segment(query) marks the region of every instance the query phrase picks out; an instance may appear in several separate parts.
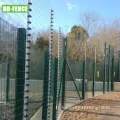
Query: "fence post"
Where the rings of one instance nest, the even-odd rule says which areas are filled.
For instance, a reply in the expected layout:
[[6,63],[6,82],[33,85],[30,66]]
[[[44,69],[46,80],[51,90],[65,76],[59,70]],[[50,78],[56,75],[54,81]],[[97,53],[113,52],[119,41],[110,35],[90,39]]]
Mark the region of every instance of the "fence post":
[[51,13],[50,17],[51,15],[50,20],[50,29],[49,42],[49,74],[48,87],[48,105],[47,118],[48,120],[52,118],[50,117],[52,117],[50,113],[51,111],[51,85],[52,81],[51,83],[52,77],[52,50],[53,42],[52,44],[53,38],[53,20],[54,18],[53,17],[54,13],[53,15],[53,10],[51,10]]
[[25,54],[26,38],[26,29],[24,28],[20,28],[18,29],[17,40],[17,56],[16,71],[16,76],[15,91],[15,120],[22,120],[23,118],[23,114],[24,110],[23,112],[24,104],[24,91],[25,75]]
[[105,88],[106,76],[106,42],[104,45],[104,73],[103,86],[103,93],[105,93]]
[[64,38],[63,41],[63,62],[62,75],[62,94],[61,105],[61,109],[64,109],[65,97],[65,76],[66,62],[66,58],[67,44],[67,38]]
[[114,48],[112,48],[112,64],[111,77],[111,91],[115,90],[114,89],[114,82],[113,84],[114,80]]
[[118,78],[120,82],[120,48],[118,51]]
[[109,85],[110,81],[110,76],[111,72],[110,74],[111,69],[110,71],[111,65],[110,59],[111,57],[110,53],[111,47],[109,44],[108,51],[108,81],[107,88],[107,92],[109,92],[110,88],[109,90],[110,83]]
[[86,72],[85,67],[85,59],[83,62],[83,74],[82,87],[82,99],[85,99],[85,70]]
[[82,87],[82,99],[85,99],[85,84],[86,72],[86,42],[85,44],[85,58],[83,62],[83,74]]
[[94,98],[95,94],[95,84],[96,72],[96,46],[95,49],[95,61],[93,63],[93,80],[92,91],[92,95]]
[[42,120],[47,120],[47,116],[48,104],[48,85],[49,71],[49,52],[47,51],[45,52],[44,63],[44,79],[43,83],[44,81],[43,90],[43,97],[42,110]]
[[57,103],[56,105],[57,101],[57,79],[58,75],[57,77],[58,69],[58,58],[55,58],[54,69],[54,81],[53,85],[54,83],[53,92],[53,107],[52,116],[52,120],[56,120],[56,111],[57,113],[56,108]]
[[10,61],[8,59],[7,68],[7,73],[6,86],[6,102],[10,101],[9,100],[9,89],[10,85],[9,87],[10,81]]

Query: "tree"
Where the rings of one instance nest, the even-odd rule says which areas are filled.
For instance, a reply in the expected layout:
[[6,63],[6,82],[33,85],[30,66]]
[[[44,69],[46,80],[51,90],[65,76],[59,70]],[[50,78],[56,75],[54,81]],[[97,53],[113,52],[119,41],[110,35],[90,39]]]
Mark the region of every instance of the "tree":
[[92,47],[92,46],[96,46],[97,48],[97,61],[103,61],[104,57],[103,58],[104,52],[104,44],[106,41],[107,45],[112,45],[110,46],[114,47],[114,54],[116,60],[118,56],[118,51],[120,44],[120,40],[119,42],[120,38],[120,30],[119,25],[120,27],[120,22],[119,20],[115,20],[111,23],[107,24],[103,27],[98,29],[98,31],[90,38],[89,42],[91,45],[91,49]]
[[88,32],[90,36],[91,36],[96,33],[97,29],[98,26],[99,28],[99,20],[100,18],[98,14],[94,12],[86,12],[82,14],[80,18],[81,18],[82,25]]
[[41,36],[37,38],[36,42],[36,46],[42,50],[47,50],[49,47],[49,41],[44,39],[44,38],[45,37]]
[[[37,38],[35,44],[36,47],[41,49],[42,50],[48,50],[49,48],[49,31],[45,31],[41,33],[40,33]],[[52,54],[54,57],[58,55],[58,32],[54,30],[53,32],[52,45]],[[62,37],[60,37],[60,49],[61,47],[60,52],[60,56],[62,52]],[[63,36],[63,33],[61,33],[61,36]]]
[[81,26],[74,25],[71,29],[71,31],[72,32],[68,33],[68,37],[72,39],[77,40],[83,41],[87,39],[88,39],[89,36],[87,31]]

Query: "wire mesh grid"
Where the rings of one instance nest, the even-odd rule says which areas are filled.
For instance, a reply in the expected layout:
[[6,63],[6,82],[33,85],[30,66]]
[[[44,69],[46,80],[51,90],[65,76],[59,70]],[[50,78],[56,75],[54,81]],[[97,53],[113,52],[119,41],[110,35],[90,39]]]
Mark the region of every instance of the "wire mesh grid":
[[10,24],[6,21],[4,19],[0,18],[0,51],[0,107],[0,119],[13,119],[14,117],[14,110],[15,102],[15,84],[16,66],[16,61],[17,43],[17,28],[14,26]]

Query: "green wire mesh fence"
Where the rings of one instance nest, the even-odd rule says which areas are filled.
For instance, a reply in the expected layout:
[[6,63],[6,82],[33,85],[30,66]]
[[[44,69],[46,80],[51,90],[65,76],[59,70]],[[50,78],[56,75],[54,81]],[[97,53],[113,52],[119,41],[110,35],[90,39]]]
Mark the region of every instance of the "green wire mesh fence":
[[14,26],[10,24],[6,21],[1,18],[0,19],[0,119],[14,119],[15,103],[15,83],[16,67],[16,63],[17,41],[17,33],[18,29]]
[[[118,72],[117,66],[118,62],[116,59],[114,64],[114,48],[109,45],[108,45],[104,47],[103,48],[102,53],[99,53],[97,49],[96,51],[96,47],[92,50],[95,52],[92,52],[91,57],[91,59],[88,58],[91,56],[87,56],[91,54],[89,54],[84,52],[85,54],[84,60],[81,59],[83,58],[79,58],[79,60],[69,60],[69,58],[68,58],[65,70],[65,80],[66,84],[65,89],[65,102],[67,107],[70,105],[76,104],[80,102],[82,99],[86,99],[103,94],[103,93],[113,91],[112,87],[114,82],[116,78],[117,79],[118,75],[116,75]],[[84,48],[86,49],[85,51],[92,49],[93,48],[87,49],[89,48]],[[104,50],[105,48],[105,52]]]
[[[112,81],[118,81],[120,77],[118,73],[120,68],[119,57],[114,60],[113,54],[112,47],[107,45],[107,46],[101,48],[102,53],[99,53],[94,47],[89,49],[89,45],[86,47],[83,45],[80,49],[76,48],[76,52],[72,60],[69,56],[68,46],[69,39],[66,38],[62,39],[63,34],[61,37],[60,42],[63,42],[63,47],[61,44],[57,49],[56,44],[59,44],[58,38],[59,36],[59,32],[53,30],[53,10],[51,10],[51,21],[49,21],[49,14],[49,5],[47,8],[48,1],[46,2],[41,1],[42,5],[38,2],[41,7],[40,10],[37,6],[37,2],[33,2],[33,6],[32,7],[35,13],[32,13],[33,17],[31,21],[33,21],[32,28],[36,29],[32,32],[32,38],[28,40],[28,36],[31,36],[27,31],[31,29],[29,26],[26,30],[26,23],[31,23],[30,21],[26,21],[26,16],[24,15],[21,16],[17,15],[15,17],[17,22],[23,21],[20,29],[16,23],[17,28],[13,24],[13,20],[8,22],[0,17],[0,120],[23,120],[23,116],[25,120],[41,119],[44,120],[57,120],[60,110],[70,106],[78,103],[82,100],[86,99],[108,92],[112,90]],[[39,24],[39,20],[44,23],[44,19],[47,24]],[[46,10],[44,10],[40,13],[42,8],[46,8]],[[32,17],[29,13],[27,17]],[[41,16],[45,16],[45,18],[41,19]],[[40,34],[38,35],[34,34],[34,32]],[[58,53],[61,51],[62,52],[59,56]],[[26,42],[31,44],[26,45]],[[79,44],[86,44],[83,42]],[[58,50],[60,46],[62,49]],[[50,31],[48,29],[50,25]],[[31,47],[31,49],[28,53],[28,51]],[[31,2],[28,4],[32,5]],[[13,1],[10,3],[14,3]],[[89,42],[85,43],[89,44]],[[24,1],[21,2],[25,3]],[[10,16],[7,17],[10,18]]]

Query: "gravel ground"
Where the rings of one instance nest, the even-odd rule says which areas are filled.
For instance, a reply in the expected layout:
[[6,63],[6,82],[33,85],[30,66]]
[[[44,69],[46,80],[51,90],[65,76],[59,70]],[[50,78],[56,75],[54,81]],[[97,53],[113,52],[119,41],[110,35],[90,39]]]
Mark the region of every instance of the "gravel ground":
[[62,115],[60,120],[96,120],[94,119],[98,116],[96,115],[107,112],[110,110],[111,105],[113,105],[115,101],[116,101],[120,102],[120,92],[112,92],[108,93],[98,96],[94,98],[91,98],[80,103],[71,107],[64,111]]
[[[6,104],[0,103],[0,120],[14,120],[14,104]],[[41,102],[39,101],[40,102],[35,102],[29,103],[28,110],[29,110],[28,113],[28,120],[30,120],[30,119],[37,111],[40,107],[41,106]]]

